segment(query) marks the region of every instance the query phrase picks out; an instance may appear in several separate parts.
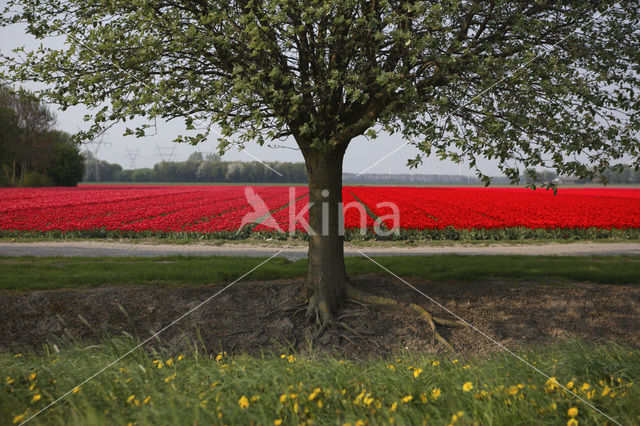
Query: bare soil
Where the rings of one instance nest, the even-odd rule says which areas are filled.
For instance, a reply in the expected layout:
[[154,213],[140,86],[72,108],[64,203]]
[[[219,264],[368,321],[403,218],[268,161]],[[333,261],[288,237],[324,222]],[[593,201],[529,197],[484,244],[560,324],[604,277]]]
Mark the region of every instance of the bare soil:
[[[567,283],[551,286],[533,282],[516,284],[503,282],[474,285],[411,279],[411,284],[510,349],[522,345],[547,344],[574,337],[595,341],[612,341],[640,347],[640,286],[602,285],[586,283]],[[0,322],[0,349],[40,348],[44,344],[77,339],[88,343],[125,332],[144,340],[224,288],[220,286],[160,288],[138,286],[26,292],[0,291],[0,308],[3,318]],[[302,284],[302,280],[279,280],[239,283],[233,285],[167,329],[149,344],[178,350],[198,344],[213,352],[222,350],[256,354],[263,350],[279,352],[285,350],[307,351],[311,331],[304,320],[304,313],[284,310],[294,304]],[[404,349],[434,353],[447,351],[440,343],[433,343],[429,326],[413,311],[359,305],[348,301],[343,309],[344,321],[358,333],[360,338],[345,331],[325,334],[313,344],[315,349],[326,349],[340,356],[357,359],[383,356]],[[352,278],[353,285],[361,289],[409,303],[416,303],[445,318],[453,318],[448,313],[412,289],[392,278],[369,275]],[[473,329],[439,329],[460,353],[483,354],[498,350],[497,345]]]

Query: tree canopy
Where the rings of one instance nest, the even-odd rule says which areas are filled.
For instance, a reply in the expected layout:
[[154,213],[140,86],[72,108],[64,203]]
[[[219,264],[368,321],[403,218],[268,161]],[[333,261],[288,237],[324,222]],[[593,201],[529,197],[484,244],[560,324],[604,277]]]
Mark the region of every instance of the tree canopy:
[[16,93],[0,86],[0,185],[25,186],[74,186],[82,179],[84,159],[81,155],[77,143],[73,141],[71,135],[51,128],[56,118],[51,111],[28,92]]
[[10,0],[2,23],[26,22],[28,32],[38,38],[62,36],[67,42],[63,50],[45,47],[5,60],[5,79],[42,81],[49,85],[41,94],[64,108],[82,103],[92,110],[86,118],[94,124],[84,136],[89,138],[112,123],[142,116],[150,122],[128,130],[142,137],[157,118],[184,118],[192,131],[181,140],[196,143],[206,138],[214,124],[221,128],[220,150],[228,149],[233,138],[240,144],[253,141],[263,144],[271,140],[293,136],[304,154],[348,144],[353,137],[382,130],[400,133],[422,152],[408,163],[416,166],[426,154],[475,164],[478,157],[497,159],[504,174],[516,180],[521,169],[547,165],[563,175],[593,176],[621,162],[639,166],[640,150],[636,134],[640,129],[638,91],[640,83],[640,4],[635,1],[478,1],[244,0],[240,1],[120,0]]

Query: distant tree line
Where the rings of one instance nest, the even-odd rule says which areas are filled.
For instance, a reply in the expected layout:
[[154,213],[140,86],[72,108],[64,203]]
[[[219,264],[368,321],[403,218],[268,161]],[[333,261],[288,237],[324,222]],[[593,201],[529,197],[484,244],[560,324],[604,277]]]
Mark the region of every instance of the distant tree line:
[[[120,165],[97,159],[89,152],[85,152],[86,161],[83,182],[130,182],[148,183],[153,182],[250,183],[307,183],[307,176],[304,163],[278,162],[264,163],[279,172],[280,176],[259,162],[229,162],[221,161],[220,157],[214,154],[203,155],[200,151],[193,154],[184,162],[160,162],[153,167],[130,170],[123,169]],[[481,180],[475,176],[453,175],[403,174],[367,174],[343,173],[344,183],[406,184],[481,184]],[[640,172],[626,166],[622,171],[611,170],[605,173],[609,184],[629,184],[640,183]],[[576,178],[558,177],[553,171],[536,171],[532,169],[528,173],[535,173],[539,182],[579,183],[590,183]],[[493,184],[510,184],[509,180],[503,176],[492,177]],[[520,179],[521,183],[533,182],[531,174],[523,174]]]
[[157,164],[152,168],[145,168],[130,170],[125,170],[119,165],[96,159],[90,153],[86,153],[86,170],[83,182],[183,182],[221,183],[225,182],[236,183],[307,183],[307,177],[304,163],[276,162],[264,163],[273,169],[279,172],[281,176],[258,162],[231,162],[221,161],[220,157],[214,154],[209,154],[205,156],[199,152],[195,152],[184,162],[173,162],[163,161]]
[[[603,172],[602,176],[608,184],[640,184],[640,171],[630,166],[625,166],[618,168],[611,168]],[[538,182],[572,183],[577,184],[583,184],[592,183],[595,181],[591,180],[580,179],[573,177],[558,176],[555,172],[547,170],[545,171],[541,171],[529,170],[527,174],[521,177],[521,181],[525,183],[533,182],[534,173]]]
[[53,129],[55,115],[28,92],[17,93],[0,86],[0,186],[75,186],[82,177],[84,169],[84,160],[77,145],[68,133]]

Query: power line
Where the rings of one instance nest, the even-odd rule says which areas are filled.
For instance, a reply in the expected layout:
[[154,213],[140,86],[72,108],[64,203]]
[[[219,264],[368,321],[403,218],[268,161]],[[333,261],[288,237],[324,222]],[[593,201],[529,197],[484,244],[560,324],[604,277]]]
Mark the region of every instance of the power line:
[[[111,142],[104,142],[104,136],[101,136],[100,138],[92,141],[86,144],[85,145],[90,153],[91,152],[95,169],[95,176],[96,182],[99,182],[100,180],[99,166],[98,153],[100,149],[103,145],[111,145]],[[89,148],[90,145],[93,149]]]
[[136,165],[135,161],[136,159],[139,155],[139,151],[138,149],[134,150],[131,149],[127,149],[127,154],[130,160],[130,167],[131,171],[136,169]]
[[175,145],[171,147],[161,147],[156,144],[156,148],[157,152],[156,157],[158,157],[164,162],[168,161],[169,162],[171,161],[175,154]]

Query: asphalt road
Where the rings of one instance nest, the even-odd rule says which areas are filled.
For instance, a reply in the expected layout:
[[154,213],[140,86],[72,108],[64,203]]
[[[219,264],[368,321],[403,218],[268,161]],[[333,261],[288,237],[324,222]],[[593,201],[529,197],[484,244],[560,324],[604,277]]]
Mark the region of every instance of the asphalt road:
[[[214,246],[197,244],[177,245],[134,244],[96,241],[80,241],[76,242],[33,242],[29,243],[15,242],[0,243],[0,256],[62,256],[85,257],[154,257],[180,255],[187,256],[230,256],[269,257],[279,250],[284,251],[279,255],[293,261],[307,257],[307,249],[303,246],[297,247],[237,244],[225,244],[221,246]],[[573,256],[590,255],[640,255],[640,243],[609,243],[577,242],[575,243],[523,244],[519,245],[509,244],[431,246],[400,247],[345,247],[345,255],[350,256],[360,255],[359,250],[371,256],[428,255],[456,254],[461,255],[569,255]]]

